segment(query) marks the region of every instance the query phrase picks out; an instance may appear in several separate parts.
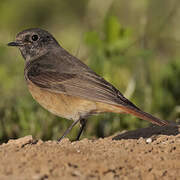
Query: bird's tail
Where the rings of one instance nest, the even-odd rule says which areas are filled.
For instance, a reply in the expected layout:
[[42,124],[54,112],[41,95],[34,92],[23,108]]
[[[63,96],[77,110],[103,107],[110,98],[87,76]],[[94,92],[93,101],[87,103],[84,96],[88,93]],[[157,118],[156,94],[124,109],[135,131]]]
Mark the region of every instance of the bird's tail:
[[143,111],[139,109],[139,108],[132,104],[133,105],[112,105],[98,102],[96,103],[98,111],[99,112],[109,112],[120,113],[124,113],[131,114],[141,119],[146,120],[152,123],[160,126],[164,126],[169,124],[168,122],[155,117],[150,114]]
[[136,107],[126,106],[128,107],[124,106],[115,106],[119,108],[126,113],[131,114],[141,119],[149,121],[154,124],[161,126],[164,126],[170,124],[167,121],[163,120],[160,119],[155,117],[150,114],[143,111],[139,109],[134,108]]

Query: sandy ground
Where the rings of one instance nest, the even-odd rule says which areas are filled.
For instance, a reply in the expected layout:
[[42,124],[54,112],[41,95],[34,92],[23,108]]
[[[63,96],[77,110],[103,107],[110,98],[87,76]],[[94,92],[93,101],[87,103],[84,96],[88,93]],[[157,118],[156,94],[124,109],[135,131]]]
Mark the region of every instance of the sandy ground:
[[151,179],[162,180],[167,179],[171,180],[180,179],[180,126],[171,125],[167,127],[151,127],[128,132],[123,132],[107,138],[93,140],[83,139],[77,142],[71,142],[66,138],[59,143],[56,141],[48,141],[44,142],[41,140],[36,140],[31,137],[33,136],[28,136],[15,140],[9,140],[8,143],[0,145],[0,180],[44,180],[48,179],[57,180],[82,180],[109,180],[113,179],[117,180],[119,179],[124,180],[131,179]]

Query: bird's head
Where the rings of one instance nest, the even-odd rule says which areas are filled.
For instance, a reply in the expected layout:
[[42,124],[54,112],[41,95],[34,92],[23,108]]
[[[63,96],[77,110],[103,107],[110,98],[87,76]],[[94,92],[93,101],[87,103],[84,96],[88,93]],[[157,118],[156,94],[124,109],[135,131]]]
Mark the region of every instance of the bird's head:
[[17,39],[13,42],[8,43],[8,46],[15,46],[19,48],[24,59],[27,60],[37,57],[44,54],[48,51],[53,48],[59,47],[59,45],[55,38],[48,32],[44,30],[37,28],[33,28],[31,29],[27,29],[17,34],[16,38]]

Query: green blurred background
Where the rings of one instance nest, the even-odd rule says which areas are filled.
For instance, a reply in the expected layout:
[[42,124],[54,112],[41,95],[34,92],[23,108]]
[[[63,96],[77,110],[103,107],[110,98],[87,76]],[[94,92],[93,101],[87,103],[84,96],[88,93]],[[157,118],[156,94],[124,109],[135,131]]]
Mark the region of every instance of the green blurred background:
[[[118,88],[123,94],[141,108],[146,111],[160,118],[170,121],[178,121],[180,114],[180,25],[180,0],[174,0],[104,0],[31,0],[25,1],[23,0],[1,0],[0,3],[0,108],[0,141],[4,142],[11,138],[21,137],[30,134],[37,138],[42,138],[43,140],[59,138],[71,122],[53,115],[45,110],[33,100],[26,86],[23,75],[24,61],[17,49],[5,46],[10,41],[14,40],[16,33],[27,28],[35,27],[44,28],[53,34],[62,46],[87,64],[95,71]],[[150,125],[148,123],[129,115],[106,114],[89,118],[86,130],[82,136],[90,138],[107,136],[117,131],[125,129],[130,130]],[[69,135],[70,138],[74,137],[80,127],[76,126]]]

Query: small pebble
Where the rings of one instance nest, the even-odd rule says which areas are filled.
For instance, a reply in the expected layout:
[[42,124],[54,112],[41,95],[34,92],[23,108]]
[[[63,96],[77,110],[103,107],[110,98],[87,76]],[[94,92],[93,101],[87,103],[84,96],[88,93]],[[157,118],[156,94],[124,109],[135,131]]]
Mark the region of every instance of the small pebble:
[[152,143],[152,139],[151,138],[147,138],[146,141],[146,143]]

